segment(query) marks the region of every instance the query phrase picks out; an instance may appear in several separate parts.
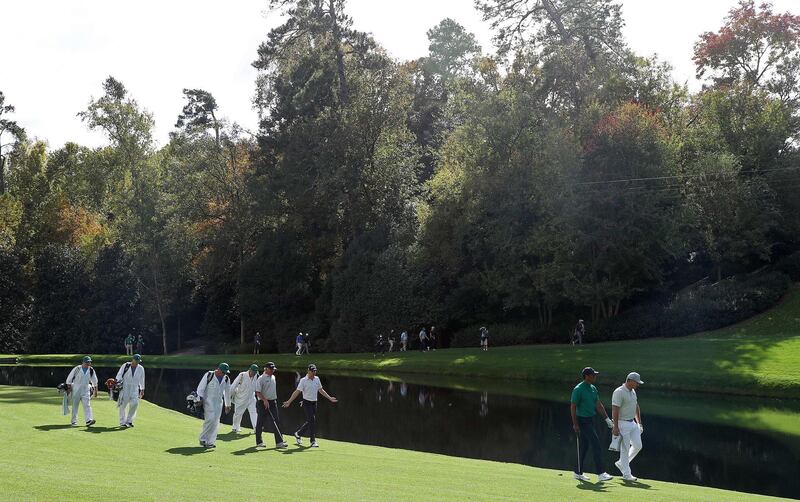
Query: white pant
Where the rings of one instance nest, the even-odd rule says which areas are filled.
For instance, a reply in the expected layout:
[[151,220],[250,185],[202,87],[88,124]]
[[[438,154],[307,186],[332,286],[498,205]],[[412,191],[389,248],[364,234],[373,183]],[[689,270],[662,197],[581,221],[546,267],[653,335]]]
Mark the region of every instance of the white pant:
[[248,402],[247,401],[241,402],[234,402],[234,414],[232,424],[232,429],[236,431],[240,430],[241,420],[246,410],[249,412],[251,423],[251,427],[255,429],[255,427],[257,420],[256,404],[255,397]]
[[302,344],[300,343],[296,343],[297,347],[296,355],[301,355],[302,349]]
[[202,442],[210,445],[215,444],[223,408],[223,404],[221,400],[216,405],[210,404],[205,400],[203,401],[204,415],[204,420],[202,430],[199,439]]
[[621,437],[620,452],[620,465],[623,476],[627,477],[631,476],[630,464],[638,453],[642,450],[642,446],[641,434],[638,423],[634,421],[629,422],[620,420],[618,423]]
[[84,417],[86,422],[93,420],[93,415],[90,402],[90,395],[88,394],[76,395],[74,392],[71,398],[72,413],[71,418],[71,424],[77,424],[78,407],[79,403],[82,403],[84,412]]
[[[119,415],[119,420],[120,426],[129,423],[132,424],[135,418],[139,403],[139,399],[138,394],[131,396],[125,396],[121,395],[118,397]],[[125,412],[127,407],[127,413]]]

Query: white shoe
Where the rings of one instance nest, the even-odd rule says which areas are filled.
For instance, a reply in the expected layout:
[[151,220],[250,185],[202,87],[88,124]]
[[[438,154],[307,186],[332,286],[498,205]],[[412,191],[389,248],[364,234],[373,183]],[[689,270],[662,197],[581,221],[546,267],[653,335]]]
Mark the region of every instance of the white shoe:
[[613,476],[612,476],[605,472],[604,472],[598,476],[598,482],[602,482],[609,481],[613,479]]
[[232,428],[231,433],[237,434],[239,433],[240,429],[233,429]]
[[127,428],[127,424],[125,423],[120,423],[119,426],[121,428]]
[[70,426],[71,425],[73,427],[77,427],[77,423],[75,422],[71,422]]
[[266,449],[266,445],[264,443],[260,443],[256,445],[257,450],[258,449]]
[[621,463],[618,459],[614,464],[617,469],[622,473],[624,474],[621,465]]
[[303,445],[302,444],[302,440],[299,434],[295,433],[294,435],[296,444],[299,446]]
[[573,473],[573,478],[576,480],[587,482],[590,482],[590,480],[587,476],[583,474]]
[[315,441],[310,444],[310,447],[314,448],[318,448],[320,446],[315,442],[317,441]]
[[628,475],[630,476],[623,476],[623,480],[625,481],[634,482],[638,481],[638,478],[632,475]]
[[289,445],[285,442],[281,442],[276,445],[276,448],[281,449],[289,447],[287,446]]

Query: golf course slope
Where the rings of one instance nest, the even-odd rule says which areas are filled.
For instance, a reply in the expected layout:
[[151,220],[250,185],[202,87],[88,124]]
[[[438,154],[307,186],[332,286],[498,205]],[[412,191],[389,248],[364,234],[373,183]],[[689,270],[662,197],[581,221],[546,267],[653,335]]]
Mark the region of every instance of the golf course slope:
[[[677,338],[638,340],[589,344],[577,347],[562,345],[491,347],[486,353],[477,348],[440,350],[424,353],[418,351],[396,352],[376,357],[371,354],[312,354],[298,357],[293,354],[178,356],[146,356],[145,364],[150,367],[214,368],[223,359],[237,369],[244,368],[255,360],[260,363],[271,360],[283,369],[299,369],[314,361],[323,371],[359,371],[433,375],[574,384],[582,367],[593,366],[601,372],[605,382],[621,382],[629,371],[640,371],[649,388],[784,398],[800,398],[800,307],[800,287],[795,286],[781,303],[769,311],[742,323],[715,331]],[[71,366],[79,363],[80,355],[21,355],[18,361],[23,364],[57,364]],[[92,355],[96,365],[118,365],[130,358],[124,356]],[[591,331],[586,338],[591,342]]]
[[7,450],[0,458],[0,498],[11,501],[63,500],[228,500],[403,501],[446,500],[525,501],[530,500],[553,501],[734,501],[779,499],[693,486],[650,481],[626,485],[617,478],[605,484],[578,484],[569,472],[533,468],[519,465],[455,458],[438,455],[320,440],[321,448],[312,450],[291,445],[287,450],[254,450],[252,436],[220,436],[216,450],[207,451],[196,445],[200,424],[199,420],[143,402],[135,429],[118,429],[115,404],[102,396],[93,402],[97,423],[93,428],[68,427],[68,418],[60,414],[60,399],[54,389],[0,386],[0,442]]

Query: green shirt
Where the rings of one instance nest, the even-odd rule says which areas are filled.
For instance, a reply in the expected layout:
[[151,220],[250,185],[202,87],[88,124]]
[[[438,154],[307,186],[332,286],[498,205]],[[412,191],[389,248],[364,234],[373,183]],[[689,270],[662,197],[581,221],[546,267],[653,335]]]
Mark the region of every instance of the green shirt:
[[134,341],[134,340],[133,336],[130,335],[125,338],[125,344],[128,345],[132,345]]
[[594,417],[597,413],[596,408],[596,404],[599,398],[597,387],[584,381],[575,386],[572,392],[571,399],[571,403],[576,404],[576,412],[578,417]]

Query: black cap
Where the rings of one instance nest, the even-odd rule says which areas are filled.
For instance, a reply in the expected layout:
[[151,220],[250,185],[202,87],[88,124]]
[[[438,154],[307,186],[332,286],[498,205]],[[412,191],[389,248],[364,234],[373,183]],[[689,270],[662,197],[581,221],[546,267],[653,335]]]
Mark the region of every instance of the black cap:
[[273,371],[277,369],[276,365],[272,362],[268,362],[265,364],[265,368],[267,368],[273,370]]
[[317,366],[316,368],[315,364],[310,364],[308,367],[308,371],[317,371]]
[[596,375],[600,373],[598,372],[591,367],[585,367],[582,371],[582,376],[592,375]]

